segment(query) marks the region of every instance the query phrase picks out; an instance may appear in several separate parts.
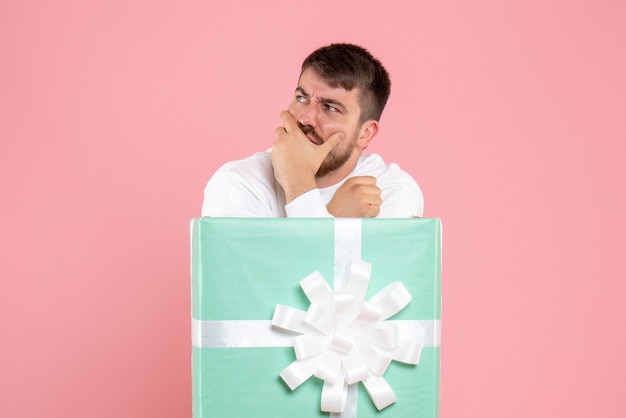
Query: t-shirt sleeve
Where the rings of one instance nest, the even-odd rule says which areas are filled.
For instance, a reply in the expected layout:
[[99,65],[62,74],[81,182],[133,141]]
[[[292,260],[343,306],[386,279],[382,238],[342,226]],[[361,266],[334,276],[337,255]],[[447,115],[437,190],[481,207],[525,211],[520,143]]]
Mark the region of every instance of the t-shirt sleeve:
[[293,200],[284,207],[288,218],[317,218],[332,217],[323,202],[319,189],[312,189]]
[[391,164],[379,180],[384,186],[381,185],[383,202],[378,218],[399,218],[422,217],[424,210],[424,201],[422,192],[415,180],[407,173],[403,171],[396,164]]
[[250,183],[241,178],[241,174],[227,170],[218,170],[212,177],[205,187],[201,215],[215,217],[266,217],[271,216],[268,212],[264,203],[262,194],[253,188]]

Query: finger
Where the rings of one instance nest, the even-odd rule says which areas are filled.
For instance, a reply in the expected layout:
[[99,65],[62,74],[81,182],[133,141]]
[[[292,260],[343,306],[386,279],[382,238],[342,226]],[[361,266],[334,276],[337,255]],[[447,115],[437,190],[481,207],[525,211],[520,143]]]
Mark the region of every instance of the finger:
[[376,205],[370,205],[369,209],[367,212],[367,217],[376,217],[380,212],[380,206]]
[[286,132],[285,128],[281,127],[277,127],[275,130],[275,134],[276,138],[278,138],[283,135],[287,133]]
[[375,185],[376,183],[376,178],[372,176],[361,176],[360,178],[362,179],[365,184],[370,184]]
[[370,200],[370,204],[373,206],[380,207],[381,204],[382,206],[382,198],[378,195],[374,196],[373,195],[371,199]]
[[331,137],[325,142],[318,146],[320,150],[321,150],[326,153],[326,155],[330,153],[340,142],[340,140],[336,137]]
[[280,117],[284,125],[284,127],[285,131],[290,132],[296,132],[299,128],[296,121],[292,115],[287,111],[282,111],[280,115]]
[[376,178],[372,176],[354,176],[356,177],[352,177],[346,182],[355,183],[353,184],[371,185],[375,185],[376,183]]
[[354,190],[358,191],[358,193],[369,196],[380,196],[381,194],[381,189],[374,185],[364,184],[357,184],[359,185],[354,185]]
[[371,180],[371,179],[360,178],[355,181],[350,183],[349,186],[354,189],[366,194],[376,195],[380,195],[382,191],[376,184],[376,179]]

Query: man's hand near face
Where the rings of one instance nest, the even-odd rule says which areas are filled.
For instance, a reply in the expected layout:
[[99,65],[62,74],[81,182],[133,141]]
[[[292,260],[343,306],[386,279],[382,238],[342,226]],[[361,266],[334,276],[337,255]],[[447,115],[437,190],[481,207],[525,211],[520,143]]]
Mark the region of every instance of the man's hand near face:
[[297,123],[288,111],[283,111],[280,116],[284,126],[275,130],[276,139],[272,146],[271,160],[274,171],[274,176],[285,192],[286,203],[290,202],[302,194],[318,187],[314,178],[322,163],[329,153],[339,144],[339,140],[332,137],[320,145],[313,144],[300,129]]
[[329,213],[335,217],[342,217],[363,218],[374,217],[378,215],[382,201],[380,188],[376,186],[376,179],[371,176],[358,176],[350,178],[341,186],[337,190],[327,208]]

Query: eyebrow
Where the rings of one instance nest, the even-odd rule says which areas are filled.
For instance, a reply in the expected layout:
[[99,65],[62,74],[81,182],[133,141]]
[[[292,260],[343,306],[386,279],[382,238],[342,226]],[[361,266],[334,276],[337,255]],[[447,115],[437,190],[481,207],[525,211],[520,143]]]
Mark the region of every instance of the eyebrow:
[[[334,99],[328,98],[320,98],[319,101],[320,102],[326,105],[331,105],[342,108],[343,112],[347,111],[347,110],[346,106],[342,103]],[[300,93],[304,96],[308,98],[310,98],[310,94],[305,91],[302,87],[298,86],[295,91]]]

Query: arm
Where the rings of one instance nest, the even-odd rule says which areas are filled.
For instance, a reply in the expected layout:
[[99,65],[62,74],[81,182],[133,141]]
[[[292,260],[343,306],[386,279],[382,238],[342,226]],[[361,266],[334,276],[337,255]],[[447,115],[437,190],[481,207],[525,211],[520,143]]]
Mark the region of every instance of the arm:
[[385,218],[399,218],[422,217],[424,209],[424,201],[422,193],[419,187],[412,177],[405,172],[401,172],[396,165],[391,171],[396,171],[391,182],[385,172],[379,179],[379,184],[382,190],[382,195],[383,203],[378,217]]
[[277,199],[274,179],[272,174],[270,158],[266,153],[258,153],[244,160],[234,161],[225,164],[216,171],[207,184],[204,190],[204,198],[202,206],[202,216],[222,217],[280,217],[282,206]]
[[371,176],[360,176],[350,178],[342,185],[338,188],[329,204],[325,208],[319,189],[314,189],[304,193],[285,206],[287,217],[346,217],[357,218],[374,217],[378,214],[382,200],[380,196],[381,191],[376,185],[376,179]]
[[201,216],[224,217],[249,217],[264,216],[258,212],[260,205],[255,205],[255,197],[248,193],[244,193],[242,185],[231,173],[218,171],[209,181],[204,190],[204,198],[202,206]]

